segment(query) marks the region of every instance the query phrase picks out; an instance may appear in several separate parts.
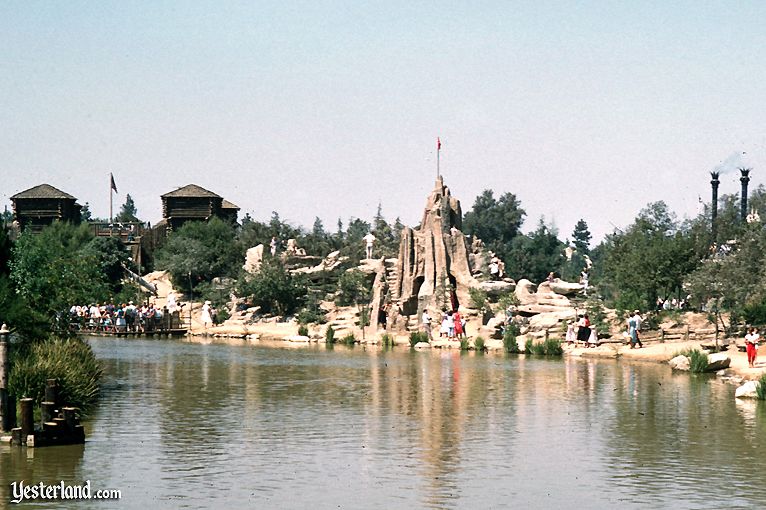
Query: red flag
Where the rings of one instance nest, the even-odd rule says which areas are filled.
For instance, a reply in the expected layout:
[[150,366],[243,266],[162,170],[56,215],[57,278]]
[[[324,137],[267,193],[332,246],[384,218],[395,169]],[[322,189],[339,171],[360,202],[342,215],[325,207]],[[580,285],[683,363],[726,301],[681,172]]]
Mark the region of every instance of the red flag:
[[111,185],[111,189],[114,190],[115,193],[118,193],[117,187],[112,174],[110,172]]
[[440,139],[441,138],[437,137],[437,151],[441,149],[441,144]]

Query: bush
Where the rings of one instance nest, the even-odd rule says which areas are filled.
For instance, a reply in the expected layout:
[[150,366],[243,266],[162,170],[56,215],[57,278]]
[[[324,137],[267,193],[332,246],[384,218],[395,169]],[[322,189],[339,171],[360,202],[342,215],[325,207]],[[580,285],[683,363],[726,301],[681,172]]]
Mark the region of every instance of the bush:
[[353,345],[356,343],[356,339],[353,333],[348,333],[347,335],[342,338],[342,343],[346,345]]
[[309,331],[307,326],[303,324],[301,324],[298,329],[298,335],[303,336],[309,336]]
[[530,338],[528,338],[525,343],[525,347],[524,352],[526,354],[532,354],[534,349],[534,341]]
[[506,327],[503,336],[503,344],[506,352],[516,354],[522,353],[518,345],[518,342],[516,337],[520,335],[520,329],[518,325],[514,322],[510,322]]
[[756,390],[757,396],[759,400],[766,400],[766,373],[764,373],[757,382]]
[[460,349],[461,351],[465,351],[469,350],[469,342],[467,338],[461,338],[460,341]]
[[329,325],[326,330],[325,336],[326,338],[326,343],[331,345],[335,343],[335,331],[332,326],[333,325]]
[[393,347],[395,344],[393,336],[388,333],[384,333],[381,337],[381,342],[382,346],[387,347]]
[[485,341],[482,336],[477,336],[474,342],[474,346],[477,352],[483,352],[485,348]]
[[701,373],[706,371],[709,363],[707,353],[695,349],[689,351],[690,365],[690,371],[696,373]]
[[308,324],[312,323],[319,324],[323,324],[327,322],[327,320],[324,312],[321,308],[317,307],[304,307],[297,315],[297,319],[299,323],[304,324]]
[[559,356],[563,354],[563,349],[560,341],[552,338],[550,338],[545,340],[544,347],[545,345],[545,354],[549,356]]
[[410,344],[413,348],[417,343],[424,342],[428,343],[428,335],[424,332],[410,332]]
[[251,275],[243,274],[237,283],[237,295],[251,300],[254,305],[261,306],[263,312],[284,315],[291,314],[303,301],[308,291],[304,279],[291,275],[276,258],[269,257],[264,260],[258,273]]
[[546,353],[546,348],[545,343],[541,342],[534,342],[532,345],[532,353],[538,355],[545,355]]
[[745,305],[742,311],[742,317],[746,323],[754,325],[766,325],[766,299],[761,301]]
[[13,351],[12,362],[9,372],[9,393],[19,398],[29,397],[34,399],[37,405],[43,400],[47,379],[57,379],[61,398],[67,405],[77,407],[85,414],[95,403],[99,393],[99,384],[103,371],[90,346],[78,337],[64,339],[52,338],[28,344],[23,344]]
[[469,289],[469,293],[471,305],[474,309],[482,309],[485,305],[488,298],[487,292],[479,288],[471,287]]
[[690,362],[690,371],[694,373],[702,373],[706,371],[709,363],[708,360],[708,354],[697,349],[688,349],[675,354],[678,355],[683,355],[689,358]]

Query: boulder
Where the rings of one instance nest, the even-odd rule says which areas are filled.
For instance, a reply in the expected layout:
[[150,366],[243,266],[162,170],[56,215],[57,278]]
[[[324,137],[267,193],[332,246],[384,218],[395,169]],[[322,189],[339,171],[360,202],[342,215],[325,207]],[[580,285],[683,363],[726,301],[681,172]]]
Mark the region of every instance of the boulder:
[[686,356],[682,355],[678,355],[670,360],[669,364],[673,370],[690,371],[690,359]]
[[716,353],[708,355],[708,366],[706,370],[708,372],[716,372],[727,368],[730,366],[731,360],[725,353]]
[[542,330],[557,327],[562,322],[569,320],[575,320],[576,318],[573,310],[564,310],[560,311],[554,311],[537,314],[530,318],[529,323],[530,330]]
[[514,290],[514,294],[518,300],[520,305],[530,305],[537,304],[537,298],[534,293],[536,289],[534,284],[530,281],[526,279],[523,279],[518,281]]
[[550,282],[550,289],[555,293],[561,295],[568,296],[580,292],[583,288],[582,284],[567,282],[560,279],[556,279],[552,282]]
[[245,263],[243,269],[247,272],[251,274],[258,272],[262,263],[263,257],[263,253],[264,247],[262,243],[256,246],[249,248],[246,252]]
[[301,335],[292,335],[284,338],[284,340],[291,342],[300,343],[308,343],[311,341],[310,337]]
[[757,391],[759,383],[756,381],[748,381],[735,389],[735,398],[751,398],[756,399],[758,398]]
[[430,343],[426,342],[419,342],[414,345],[414,349],[419,350],[429,349],[432,347]]
[[497,297],[502,295],[513,291],[515,287],[515,284],[504,281],[484,281],[486,282],[481,282],[479,286],[481,290],[485,291],[489,296],[493,297]]

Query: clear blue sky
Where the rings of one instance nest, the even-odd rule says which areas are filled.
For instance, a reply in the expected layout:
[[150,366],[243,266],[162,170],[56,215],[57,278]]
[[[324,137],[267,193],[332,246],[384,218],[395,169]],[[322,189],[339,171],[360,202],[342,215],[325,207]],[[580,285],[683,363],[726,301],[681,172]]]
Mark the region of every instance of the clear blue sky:
[[[90,204],[94,215],[108,216],[108,173],[113,171],[118,188],[115,211],[130,192],[142,218],[155,222],[161,218],[160,194],[193,182],[227,198],[258,219],[267,219],[273,209],[293,223],[310,227],[316,215],[333,231],[338,217],[371,219],[380,200],[386,217],[416,224],[435,177],[435,137],[443,139],[441,165],[446,182],[468,210],[482,189],[516,193],[528,215],[524,230],[531,230],[542,215],[567,237],[581,216],[597,237],[629,223],[646,203],[664,199],[679,216],[696,214],[698,195],[709,201],[709,172],[734,152],[745,151],[755,185],[766,182],[766,2],[402,2],[316,1],[264,2],[3,2],[0,6],[0,200],[10,208],[10,195],[46,181]],[[721,193],[739,192],[735,172],[723,176]]]

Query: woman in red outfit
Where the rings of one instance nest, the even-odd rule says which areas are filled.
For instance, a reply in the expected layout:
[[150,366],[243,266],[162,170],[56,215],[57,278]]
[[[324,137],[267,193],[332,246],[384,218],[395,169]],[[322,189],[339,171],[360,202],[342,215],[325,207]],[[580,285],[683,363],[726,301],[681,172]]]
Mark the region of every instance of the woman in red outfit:
[[745,337],[746,347],[749,367],[754,368],[755,362],[757,355],[757,343],[759,339],[759,335],[756,328],[750,328],[747,335]]

